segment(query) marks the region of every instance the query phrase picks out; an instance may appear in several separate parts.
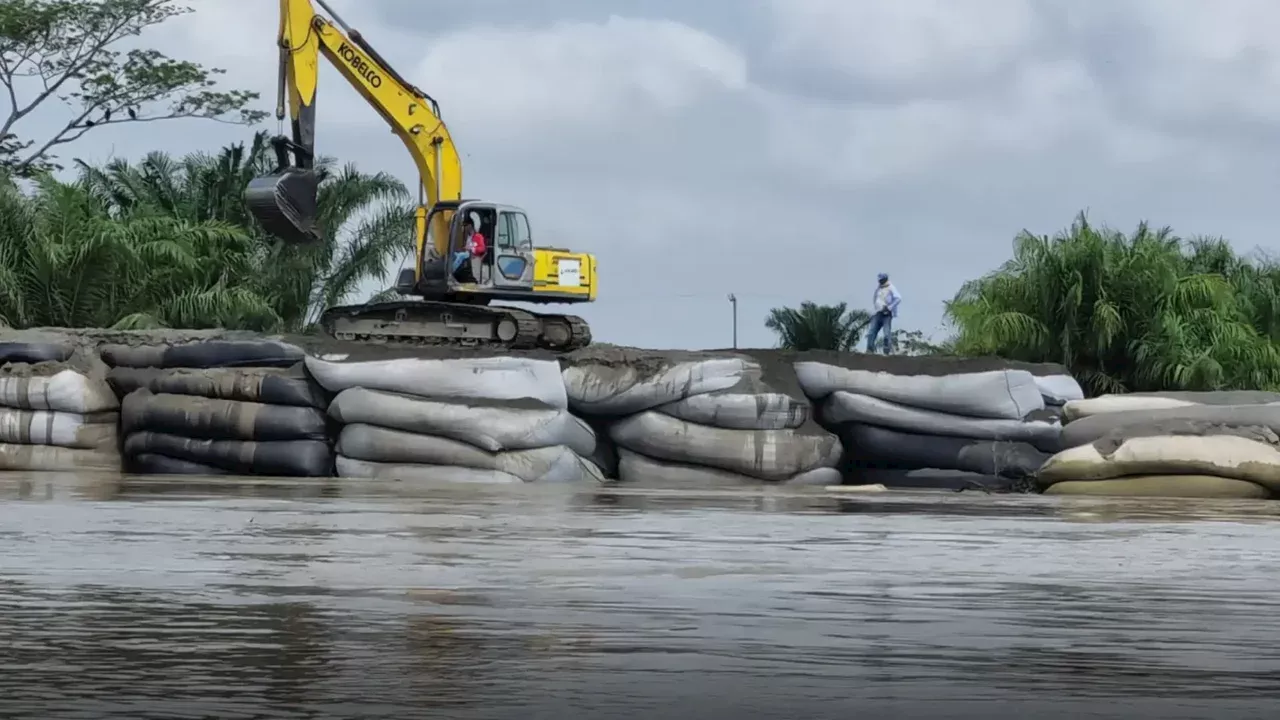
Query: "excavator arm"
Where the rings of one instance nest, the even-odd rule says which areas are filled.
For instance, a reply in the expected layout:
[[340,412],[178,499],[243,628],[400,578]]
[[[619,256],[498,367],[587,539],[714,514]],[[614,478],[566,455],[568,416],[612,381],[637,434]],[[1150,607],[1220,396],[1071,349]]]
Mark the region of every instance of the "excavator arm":
[[[417,167],[421,184],[414,226],[416,257],[424,258],[428,236],[434,239],[433,249],[440,255],[447,253],[449,214],[437,213],[432,219],[435,228],[427,229],[429,208],[440,202],[461,201],[462,168],[458,153],[434,99],[404,79],[367,43],[358,31],[345,24],[324,0],[280,0],[278,120],[283,121],[287,102],[292,136],[274,139],[279,168],[274,174],[253,180],[245,192],[250,211],[269,233],[291,244],[318,242],[322,230],[316,226],[319,179],[315,165],[315,118],[320,55],[329,60],[354,89],[379,113],[405,145]],[[317,3],[330,17],[315,12]]]

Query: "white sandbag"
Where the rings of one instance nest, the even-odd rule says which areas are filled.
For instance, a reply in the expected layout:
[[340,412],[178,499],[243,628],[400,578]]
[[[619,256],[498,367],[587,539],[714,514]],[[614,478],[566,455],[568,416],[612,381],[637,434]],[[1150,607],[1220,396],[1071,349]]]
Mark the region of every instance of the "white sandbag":
[[0,406],[21,409],[54,411],[85,414],[118,409],[120,405],[118,399],[105,380],[92,378],[68,369],[46,377],[20,377],[14,376],[0,377]]
[[1264,499],[1272,497],[1272,493],[1264,487],[1255,483],[1230,478],[1202,475],[1142,475],[1103,480],[1081,481],[1065,481],[1054,483],[1044,490],[1044,495],[1075,496],[1190,498],[1201,499]]
[[1093,398],[1068,401],[1064,407],[1064,414],[1068,422],[1100,414],[1129,411],[1148,411],[1193,406],[1199,404],[1190,401],[1164,397],[1108,394]]
[[1141,397],[1162,397],[1186,401],[1201,405],[1219,406],[1230,405],[1245,405],[1276,404],[1280,403],[1280,392],[1253,390],[1214,390],[1212,391],[1172,391],[1134,392],[1129,395]]
[[1126,439],[1113,452],[1103,453],[1093,443],[1064,450],[1050,458],[1040,470],[1039,479],[1041,483],[1082,480],[1103,480],[1136,475],[1171,475],[1182,474],[1209,475],[1253,482],[1274,491],[1280,490],[1280,452],[1274,446],[1239,436],[1227,435],[1192,436],[1191,435],[1134,437]]
[[656,407],[656,411],[686,421],[720,428],[750,430],[775,430],[801,427],[809,418],[810,410],[808,402],[796,399],[781,393],[712,393],[692,396]]
[[[759,485],[768,481],[720,469],[664,461],[619,448],[619,481],[642,488],[697,489],[736,488],[746,486]],[[843,481],[840,471],[832,466],[807,471],[783,480],[778,484],[816,486],[838,485]]]
[[349,424],[340,432],[336,451],[344,457],[389,464],[439,465],[498,471],[516,476],[527,482],[557,483],[570,482],[605,482],[604,473],[597,467],[564,445],[506,452],[487,452],[467,443],[449,438],[418,434],[364,424]]
[[1064,374],[1044,376],[1035,376],[1035,382],[1046,404],[1060,406],[1072,401],[1084,400],[1084,393],[1082,388],[1073,376]]
[[409,482],[433,482],[449,484],[524,484],[523,480],[513,475],[499,471],[447,466],[396,464],[380,463],[353,459],[338,455],[334,459],[338,477],[404,481]]
[[894,429],[922,435],[941,435],[988,440],[1002,440],[1028,442],[1042,449],[1056,450],[1062,427],[1055,422],[971,418],[908,407],[864,395],[836,390],[823,404],[823,418],[830,423],[854,422]]
[[567,400],[558,362],[554,360],[506,356],[439,359],[409,358],[359,362],[341,362],[318,357],[308,356],[305,360],[307,371],[325,389],[335,393],[354,387],[382,390],[427,398],[462,401],[474,400],[505,401],[533,400],[553,408],[567,409]]
[[759,366],[738,357],[674,363],[656,372],[647,372],[639,368],[625,365],[586,364],[568,367],[561,373],[571,406],[575,411],[590,415],[630,415],[696,395],[729,389],[736,385],[748,371],[759,371]]
[[766,480],[781,481],[801,473],[821,467],[834,467],[839,461],[843,448],[835,436],[827,433],[813,434],[791,430],[766,430],[756,431],[723,429],[694,424],[653,411],[648,411],[619,421],[610,427],[610,436],[621,447],[653,458],[681,463],[718,468]]
[[122,467],[122,459],[120,454],[115,448],[86,449],[61,447],[49,445],[29,445],[9,443],[0,443],[0,471],[92,471],[119,472]]
[[1101,414],[1132,411],[1153,411],[1202,406],[1217,407],[1244,405],[1254,406],[1263,405],[1280,406],[1280,393],[1265,391],[1239,390],[1219,391],[1178,391],[1144,392],[1125,394],[1111,394],[1069,403],[1064,409],[1068,420],[1077,420]]
[[117,446],[119,434],[119,412],[105,412],[88,415],[73,413],[39,410],[20,410],[0,408],[0,443],[11,443],[31,445],[48,445],[88,449]]
[[839,391],[859,394],[919,409],[967,417],[1019,420],[1031,412],[1044,409],[1044,400],[1032,374],[1024,370],[1002,370],[934,376],[928,375],[896,375],[891,373],[848,369],[822,363],[806,361],[795,363],[795,371],[800,384],[810,398],[821,399]]
[[342,424],[364,423],[421,434],[452,438],[491,452],[528,449],[565,445],[584,457],[591,456],[596,450],[595,431],[584,421],[564,409],[508,407],[428,400],[404,395],[360,388],[350,388],[339,393],[329,405],[328,414]]

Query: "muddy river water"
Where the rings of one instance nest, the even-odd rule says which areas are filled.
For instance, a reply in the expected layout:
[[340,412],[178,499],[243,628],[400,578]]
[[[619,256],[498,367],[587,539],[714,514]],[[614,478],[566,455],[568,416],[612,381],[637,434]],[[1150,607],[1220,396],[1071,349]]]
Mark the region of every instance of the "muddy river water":
[[5,475],[0,484],[0,716],[42,718],[668,718],[884,718],[1274,717],[1280,706],[1280,507],[1263,503],[1218,504],[923,493],[841,497],[818,493],[627,493],[542,487],[404,487],[393,483],[135,479]]

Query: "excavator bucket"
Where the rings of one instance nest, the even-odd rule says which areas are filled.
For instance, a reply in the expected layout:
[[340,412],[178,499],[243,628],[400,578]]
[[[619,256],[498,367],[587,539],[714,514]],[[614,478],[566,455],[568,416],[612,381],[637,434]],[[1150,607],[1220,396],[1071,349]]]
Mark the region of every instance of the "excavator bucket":
[[307,244],[320,241],[320,236],[316,226],[318,179],[314,171],[295,168],[289,168],[279,172],[253,179],[246,188],[244,198],[251,214],[269,235],[278,238],[288,244]]

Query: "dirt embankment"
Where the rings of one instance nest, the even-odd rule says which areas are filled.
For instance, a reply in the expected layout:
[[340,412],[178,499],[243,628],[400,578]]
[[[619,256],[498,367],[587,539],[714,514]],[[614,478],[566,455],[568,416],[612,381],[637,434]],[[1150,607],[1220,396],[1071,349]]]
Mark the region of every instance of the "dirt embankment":
[[744,350],[719,349],[704,351],[715,356],[737,352],[748,355],[763,364],[772,363],[779,366],[790,367],[792,363],[804,361],[818,362],[854,370],[864,370],[874,372],[887,372],[899,375],[920,375],[935,376],[1003,370],[1025,370],[1038,377],[1069,373],[1065,367],[1055,363],[1032,363],[1008,360],[997,357],[917,356],[885,355],[816,350],[802,352],[771,349],[750,349]]
[[[5,343],[44,344],[69,348],[68,359],[54,364],[92,374],[107,372],[96,351],[102,345],[152,346],[177,345],[203,341],[280,341],[296,345],[311,355],[348,362],[384,360],[411,357],[434,359],[455,359],[510,356],[557,360],[565,367],[588,365],[631,368],[643,374],[654,374],[678,363],[736,356],[755,362],[762,369],[759,378],[752,378],[754,390],[745,386],[737,392],[780,392],[803,398],[791,367],[796,361],[814,361],[848,368],[908,375],[941,375],[1005,369],[1023,369],[1039,376],[1067,373],[1061,365],[1016,362],[993,357],[970,358],[929,356],[921,357],[887,356],[827,351],[798,352],[768,349],[741,349],[683,350],[648,349],[599,344],[567,353],[544,351],[498,351],[482,348],[436,347],[411,347],[343,341],[317,335],[266,335],[245,331],[211,330],[133,330],[33,328],[21,330],[0,329],[0,347]],[[11,364],[7,373],[25,372]],[[45,373],[54,365],[38,370]]]

